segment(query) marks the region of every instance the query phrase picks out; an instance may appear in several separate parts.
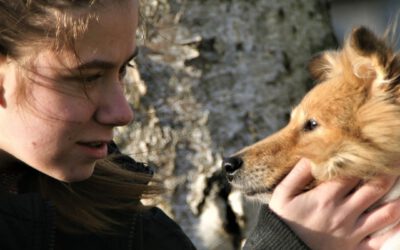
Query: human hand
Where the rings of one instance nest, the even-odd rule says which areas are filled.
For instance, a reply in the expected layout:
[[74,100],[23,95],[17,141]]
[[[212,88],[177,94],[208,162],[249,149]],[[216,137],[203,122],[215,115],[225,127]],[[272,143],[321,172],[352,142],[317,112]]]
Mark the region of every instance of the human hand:
[[382,234],[370,236],[375,232],[399,220],[400,216],[400,200],[393,201],[371,211],[366,211],[370,206],[386,194],[397,178],[385,176],[371,180],[358,187],[360,181],[354,178],[350,179],[334,180],[325,182],[308,191],[304,192],[304,188],[313,180],[308,160],[302,159],[276,188],[269,203],[270,209],[283,219],[288,226],[312,249],[325,250],[355,250],[366,250],[379,249],[388,238],[400,231],[400,225]]

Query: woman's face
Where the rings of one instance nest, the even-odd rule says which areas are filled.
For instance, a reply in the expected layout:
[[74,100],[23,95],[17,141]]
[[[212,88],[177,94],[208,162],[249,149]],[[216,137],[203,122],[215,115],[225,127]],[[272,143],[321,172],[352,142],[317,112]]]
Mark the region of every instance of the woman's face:
[[[67,51],[58,54],[45,48],[41,49],[35,56],[32,67],[27,70],[19,70],[15,61],[4,59],[0,66],[0,147],[3,152],[0,156],[6,162],[5,155],[11,155],[38,170],[54,178],[68,182],[83,180],[91,176],[95,161],[105,157],[107,153],[107,143],[113,139],[113,127],[128,124],[133,118],[133,114],[124,96],[123,90],[122,79],[129,61],[134,56],[136,49],[135,34],[138,22],[137,3],[133,0],[129,0],[114,4],[110,1],[98,11],[98,19],[90,22],[87,32],[77,41],[75,48],[80,61],[74,59],[74,53]],[[19,74],[24,75],[27,90],[26,101],[27,105],[19,103],[17,96],[20,82]],[[83,89],[82,77],[86,81]]]

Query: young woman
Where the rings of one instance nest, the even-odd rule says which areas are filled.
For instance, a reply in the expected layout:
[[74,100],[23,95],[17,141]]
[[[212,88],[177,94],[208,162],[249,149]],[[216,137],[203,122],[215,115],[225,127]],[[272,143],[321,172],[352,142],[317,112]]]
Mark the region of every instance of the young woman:
[[[133,113],[124,96],[122,80],[130,61],[137,53],[135,32],[138,24],[138,2],[134,0],[52,0],[0,0],[0,179],[1,183],[0,206],[0,249],[195,249],[180,227],[157,208],[145,209],[140,206],[139,198],[160,192],[159,186],[148,185],[147,168],[119,154],[112,143],[114,127],[128,124],[133,118]],[[109,153],[115,153],[113,158],[106,160]]]
[[[158,184],[149,185],[150,175],[146,167],[119,153],[112,141],[114,127],[128,124],[133,118],[133,113],[124,96],[122,80],[130,61],[137,53],[135,32],[138,24],[138,0],[0,0],[0,249],[149,249],[194,249],[193,245],[177,224],[156,208],[145,208],[139,203],[140,198],[158,194],[161,190]],[[303,197],[290,189],[282,189],[275,196],[278,204],[274,211],[281,217],[273,216],[267,221],[284,225],[281,218],[311,247],[317,246],[315,235],[324,234],[330,235],[331,231],[324,227],[316,228],[310,224],[315,218],[307,219],[281,208],[283,197]],[[307,202],[294,202],[290,204],[299,211],[316,201],[310,196]],[[370,233],[389,222],[365,221]],[[291,236],[289,244],[299,244],[305,247],[304,243],[285,227]],[[347,235],[340,234],[328,243],[333,247]],[[293,225],[296,220],[313,230],[300,230]],[[250,245],[257,238],[255,233],[249,240]],[[295,175],[292,181],[304,182]],[[316,218],[321,219],[332,214],[328,213]],[[286,240],[284,233],[278,237]],[[397,213],[392,219],[400,219]],[[329,188],[335,188],[334,182]]]

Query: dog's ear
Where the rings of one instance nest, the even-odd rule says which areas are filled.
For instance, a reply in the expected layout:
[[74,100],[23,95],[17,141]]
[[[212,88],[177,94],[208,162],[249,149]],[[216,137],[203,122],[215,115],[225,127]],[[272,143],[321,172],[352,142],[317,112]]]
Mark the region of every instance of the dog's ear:
[[339,72],[341,68],[339,62],[339,53],[335,51],[325,51],[325,52],[318,54],[311,59],[308,65],[308,70],[310,74],[313,79],[319,81],[323,81],[328,79],[334,76],[335,73]]
[[373,33],[365,27],[360,27],[353,30],[349,38],[347,39],[344,51],[346,59],[351,63],[352,72],[357,78],[364,79],[364,82],[372,82],[367,80],[369,79],[373,81],[374,87],[379,87],[387,83],[393,83],[393,79],[398,77],[400,73],[400,64],[399,59],[393,52],[390,46],[386,43],[384,39],[379,38]]
[[308,68],[312,78],[318,81],[324,81],[339,76],[344,77],[348,83],[357,84],[362,84],[373,89],[392,89],[395,87],[400,89],[400,56],[395,54],[390,46],[383,38],[379,38],[373,33],[365,27],[360,27],[353,30],[350,35],[346,40],[343,50],[339,51],[326,51],[314,57],[309,63]]

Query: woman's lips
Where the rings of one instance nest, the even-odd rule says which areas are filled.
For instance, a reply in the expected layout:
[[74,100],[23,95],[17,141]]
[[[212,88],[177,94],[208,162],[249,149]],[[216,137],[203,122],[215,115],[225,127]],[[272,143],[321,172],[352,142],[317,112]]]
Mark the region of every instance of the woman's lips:
[[77,144],[84,154],[85,154],[95,159],[99,159],[103,158],[107,156],[107,152],[108,146],[107,147],[108,142],[102,141],[90,141],[86,142],[78,142]]

